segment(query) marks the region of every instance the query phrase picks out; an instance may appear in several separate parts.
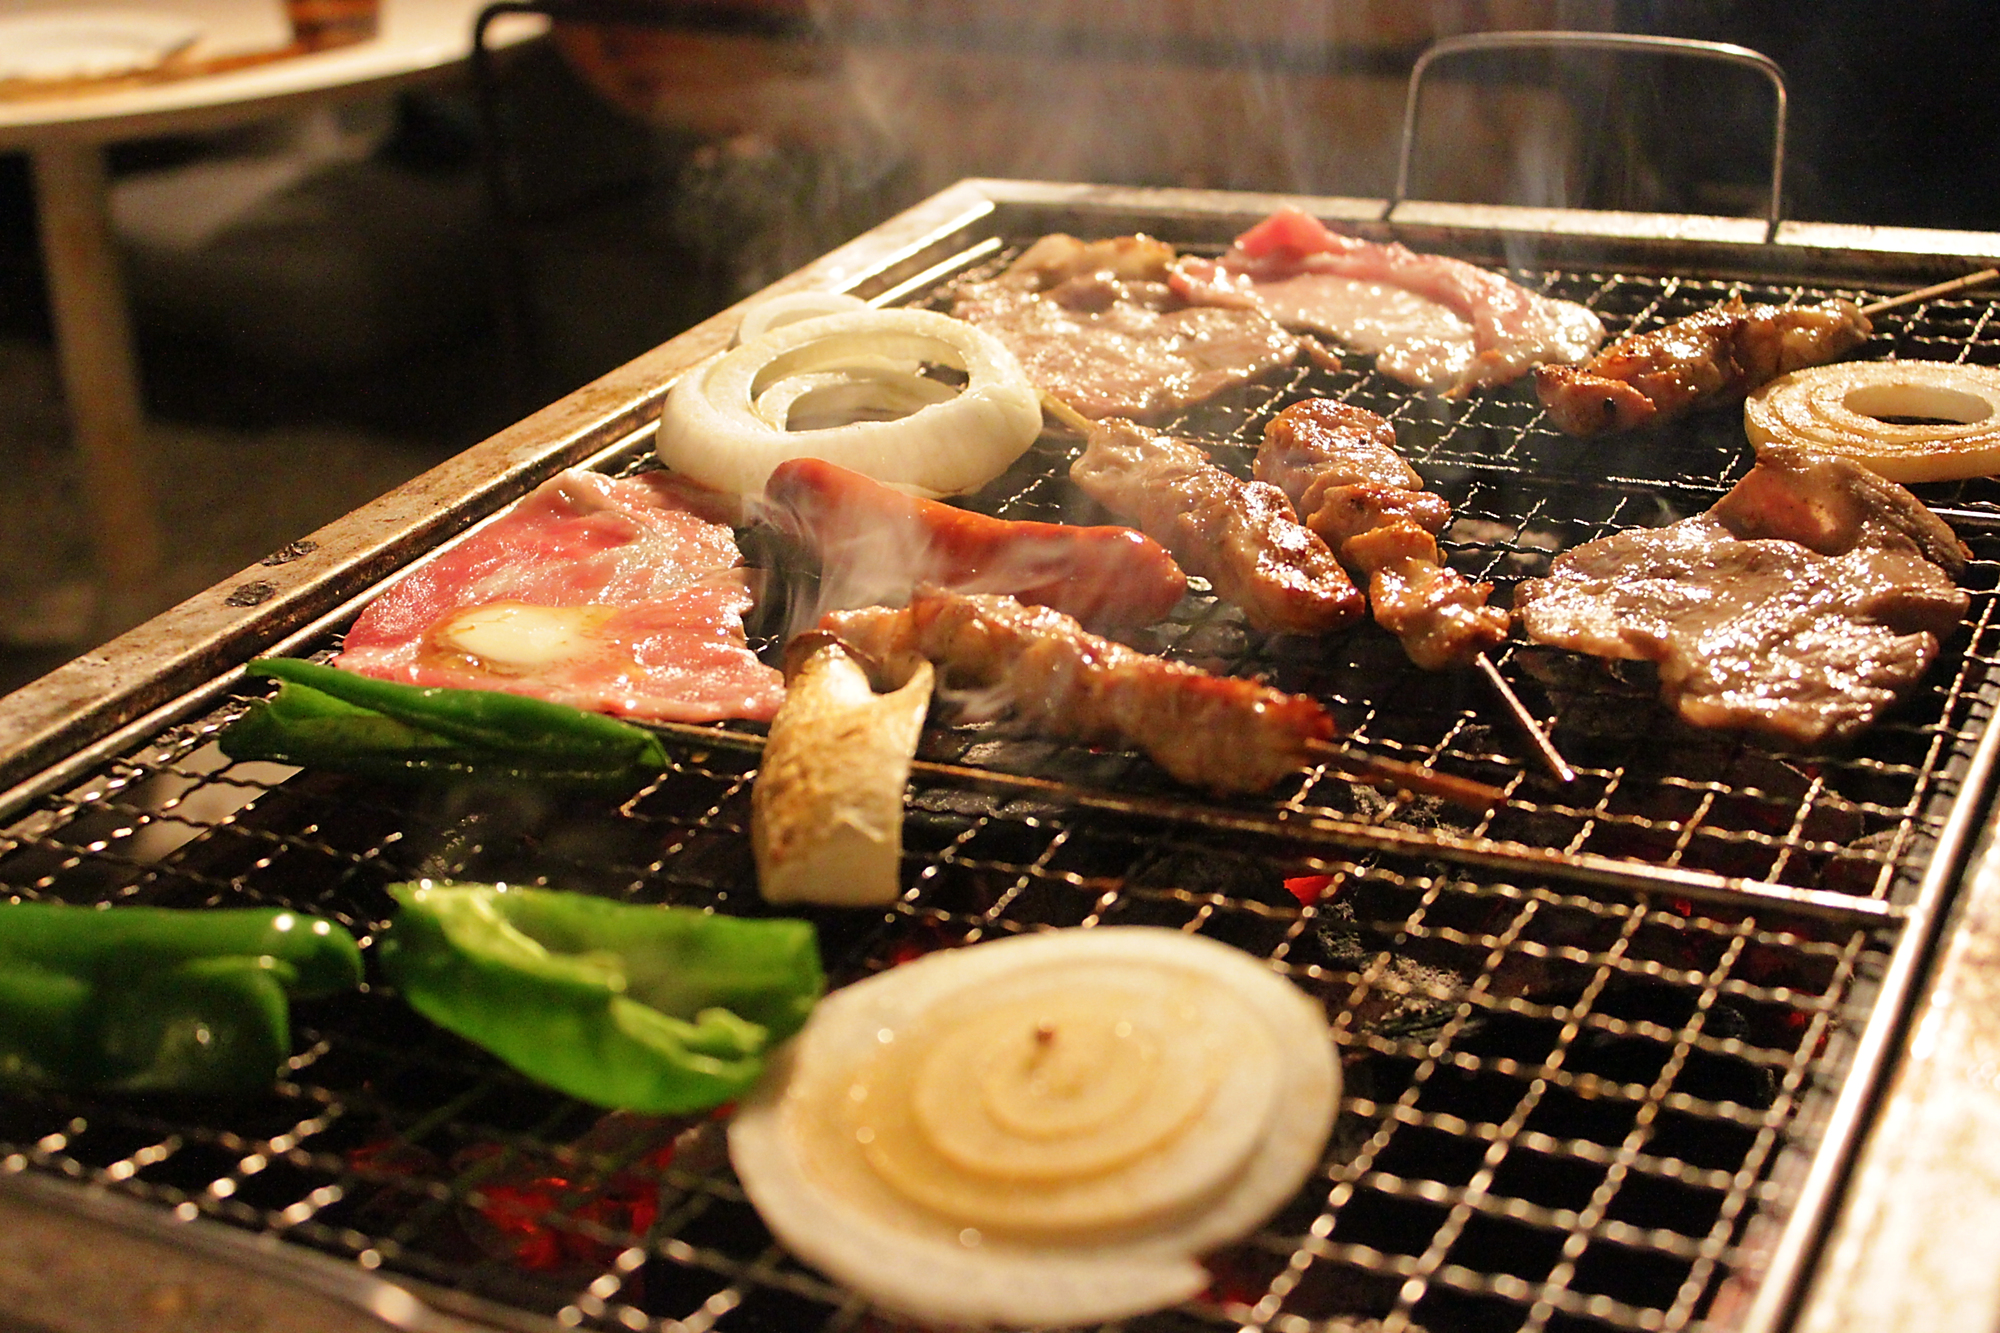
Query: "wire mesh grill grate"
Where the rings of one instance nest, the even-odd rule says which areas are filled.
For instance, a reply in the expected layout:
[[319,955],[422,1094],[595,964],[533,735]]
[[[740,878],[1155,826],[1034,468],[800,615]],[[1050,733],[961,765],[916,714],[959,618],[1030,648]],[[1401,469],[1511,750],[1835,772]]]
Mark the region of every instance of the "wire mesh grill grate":
[[[1210,1257],[1211,1288],[1189,1305],[1125,1325],[1134,1330],[1729,1328],[1773,1228],[1785,1215],[1895,938],[1893,919],[1864,925],[1678,897],[1587,889],[1561,872],[1500,877],[1451,853],[1481,838],[1900,903],[1914,890],[1951,811],[1992,710],[2000,490],[1979,482],[1928,490],[1974,548],[1972,614],[1916,694],[1847,750],[1802,758],[1674,723],[1644,678],[1517,642],[1499,660],[1583,775],[1567,792],[1542,775],[1475,681],[1424,676],[1372,626],[1319,642],[1264,638],[1201,596],[1133,643],[1321,697],[1359,745],[1505,786],[1507,803],[1479,817],[1305,773],[1267,800],[1198,807],[1269,816],[1270,837],[1067,805],[1040,793],[919,782],[909,797],[905,897],[886,913],[815,914],[836,983],[948,946],[1051,925],[1150,924],[1210,935],[1263,958],[1328,1005],[1347,1081],[1328,1159],[1294,1202],[1250,1239]],[[727,1172],[721,1123],[604,1114],[531,1085],[375,990],[298,1007],[298,1057],[271,1095],[248,1103],[15,1092],[0,1098],[0,1169],[70,1175],[575,1328],[853,1331],[902,1326],[788,1258]],[[677,743],[672,768],[620,805],[495,789],[415,793],[221,758],[212,738],[243,706],[229,700],[35,805],[0,838],[0,886],[18,897],[179,906],[274,904],[332,915],[367,943],[391,911],[386,884],[421,877],[545,884],[617,898],[760,913],[746,833],[753,753]],[[1706,508],[1751,461],[1727,413],[1646,438],[1582,444],[1552,433],[1520,388],[1457,404],[1414,395],[1345,357],[1284,372],[1169,423],[1241,468],[1269,415],[1306,393],[1341,397],[1391,416],[1410,461],[1456,508],[1443,545],[1456,568],[1503,586],[1544,571],[1554,551],[1626,526],[1660,524]],[[1054,745],[989,724],[929,731],[923,757],[1184,802],[1186,795],[1136,757]],[[1535,284],[1595,306],[1615,331],[1690,314],[1735,288],[1691,279],[1550,272]],[[1988,302],[1952,299],[1891,316],[1869,352],[2000,363]],[[1097,519],[1062,477],[1075,443],[1053,434],[971,503],[1009,518]],[[1280,823],[1318,817],[1405,830],[1439,844],[1359,853],[1332,840],[1283,837]],[[1821,293],[1750,285],[1745,298],[1789,300]]]

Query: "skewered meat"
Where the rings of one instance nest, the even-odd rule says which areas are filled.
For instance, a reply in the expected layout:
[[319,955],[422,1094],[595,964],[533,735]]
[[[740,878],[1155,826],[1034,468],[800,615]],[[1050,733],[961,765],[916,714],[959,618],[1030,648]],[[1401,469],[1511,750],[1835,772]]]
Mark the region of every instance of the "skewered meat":
[[1844,738],[1869,725],[1923,675],[1970,602],[1952,580],[1965,568],[1967,553],[1944,523],[1906,491],[1844,458],[1787,447],[1766,447],[1754,469],[1708,512],[1655,530],[1629,531],[1587,543],[1558,556],[1548,577],[1522,583],[1515,602],[1531,639],[1604,657],[1657,662],[1664,701],[1694,725],[1755,731],[1805,747]]
[[1187,301],[1266,311],[1287,327],[1323,331],[1378,356],[1378,368],[1392,377],[1457,396],[1517,378],[1538,362],[1577,362],[1600,345],[1605,333],[1596,315],[1581,305],[1532,293],[1500,275],[1454,258],[1416,253],[1397,243],[1381,244],[1335,233],[1307,214],[1286,207],[1242,234],[1219,261],[1188,257],[1177,262],[1171,284]]
[[1091,626],[1150,624],[1170,612],[1186,590],[1186,576],[1159,543],[1129,528],[1006,521],[933,501],[914,498],[834,464],[811,458],[779,464],[765,486],[766,513],[774,523],[812,547],[822,562],[821,607],[901,605],[916,586],[928,584],[970,592],[1007,593],[1026,603],[1051,606]]
[[1037,241],[998,277],[961,288],[951,313],[994,335],[1012,351],[1035,384],[1090,417],[1155,415],[1183,408],[1294,360],[1300,341],[1262,311],[1189,304],[1167,284],[1172,247],[1140,235],[1087,243],[1059,233]]
[[1366,579],[1375,622],[1398,637],[1413,663],[1430,670],[1463,665],[1506,639],[1510,622],[1508,612],[1485,604],[1493,585],[1471,582],[1443,563],[1434,536],[1450,518],[1449,506],[1440,496],[1421,490],[1421,479],[1394,450],[1394,428],[1376,413],[1330,400],[1304,400],[1285,409],[1267,424],[1254,467],[1256,477],[1283,488],[1310,526],[1357,577]]
[[1325,542],[1300,523],[1282,490],[1263,481],[1244,482],[1213,464],[1201,448],[1115,417],[1095,425],[1070,475],[1079,487],[1117,516],[1132,522],[1167,548],[1186,569],[1209,580],[1220,597],[1242,608],[1251,625],[1272,632],[1320,633],[1349,624],[1362,614],[1366,604]]
[[1668,421],[1701,407],[1731,405],[1783,373],[1832,361],[1862,343],[1872,332],[1870,322],[1853,303],[1839,300],[1813,307],[1746,306],[1737,295],[1728,301],[1652,331],[1620,339],[1580,366],[1545,365],[1536,370],[1536,392],[1555,425],[1578,437]]
[[871,608],[829,613],[820,623],[872,666],[877,688],[897,688],[926,659],[942,670],[946,687],[989,689],[1031,728],[1092,744],[1124,744],[1139,748],[1178,780],[1219,792],[1262,791],[1308,762],[1308,742],[1332,737],[1332,721],[1317,702],[1239,678],[1213,676],[1195,667],[1147,655],[1087,632],[1071,618],[1046,608],[1028,608],[1008,597],[960,594],[924,589],[902,610]]
[[659,473],[619,480],[575,470],[551,479],[491,525],[395,583],[364,610],[348,633],[335,666],[412,685],[499,690],[637,718],[682,721],[772,717],[784,693],[780,674],[757,661],[747,647],[742,617],[752,604],[731,529],[710,506],[713,495]]

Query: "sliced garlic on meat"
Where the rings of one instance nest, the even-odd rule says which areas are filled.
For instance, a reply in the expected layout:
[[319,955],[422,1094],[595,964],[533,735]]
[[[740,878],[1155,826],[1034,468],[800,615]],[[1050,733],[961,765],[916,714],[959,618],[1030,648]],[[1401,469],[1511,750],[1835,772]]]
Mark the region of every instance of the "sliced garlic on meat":
[[773,1230],[801,1256],[889,1308],[944,1323],[1066,1324],[1118,1318],[1188,1298],[1207,1281],[1195,1255],[1247,1233],[1292,1195],[1321,1155],[1338,1094],[1338,1067],[1319,1006],[1253,958],[1212,941],[1148,927],[1049,932],[930,956],[834,993],[821,1006],[731,1127],[731,1153],[747,1192]]
[[547,607],[512,601],[501,601],[460,609],[438,620],[427,634],[427,648],[434,654],[460,657],[469,665],[500,675],[529,675],[578,656],[591,649],[590,633],[613,615],[617,608],[605,606]]

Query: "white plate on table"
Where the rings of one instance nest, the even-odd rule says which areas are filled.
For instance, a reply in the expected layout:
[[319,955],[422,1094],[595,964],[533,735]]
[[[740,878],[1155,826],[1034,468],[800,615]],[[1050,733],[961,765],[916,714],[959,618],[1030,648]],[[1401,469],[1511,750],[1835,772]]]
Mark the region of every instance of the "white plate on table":
[[152,70],[202,37],[202,25],[180,16],[129,10],[88,9],[40,12],[0,17],[0,81],[60,82],[114,77]]

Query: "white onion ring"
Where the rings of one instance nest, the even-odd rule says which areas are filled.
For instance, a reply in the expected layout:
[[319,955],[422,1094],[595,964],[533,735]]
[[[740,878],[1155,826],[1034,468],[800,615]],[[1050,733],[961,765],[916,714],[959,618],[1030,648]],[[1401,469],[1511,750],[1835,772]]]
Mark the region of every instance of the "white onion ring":
[[[2000,368],[1939,362],[1894,361],[1842,363],[1808,368],[1779,377],[1753,394],[1745,404],[1745,430],[1753,444],[1782,443],[1844,454],[1893,482],[1904,483],[1957,480],[2000,472]],[[1943,424],[1898,424],[1880,419],[1889,416],[1937,418]]]
[[[800,1034],[781,1048],[760,1086],[740,1104],[729,1132],[730,1160],[759,1215],[794,1253],[877,1302],[926,1323],[1009,1327],[1093,1324],[1187,1300],[1210,1280],[1195,1257],[1247,1234],[1293,1196],[1320,1160],[1339,1102],[1340,1067],[1321,1006],[1259,960],[1218,941],[1155,927],[1104,927],[1044,932],[935,953],[827,995]],[[985,1233],[913,1203],[879,1179],[814,1154],[842,1137],[856,1075],[898,1042],[926,1042],[933,1019],[984,1015],[989,998],[1004,1007],[1040,993],[1059,999],[1074,987],[1119,986],[1136,970],[1185,989],[1200,1006],[1227,1008],[1249,1042],[1231,1046],[1204,1117],[1233,1134],[1247,1114],[1256,1144],[1241,1165],[1222,1164],[1227,1183],[1179,1212],[1101,1234],[1068,1234],[1046,1239]],[[1174,1149],[1164,1144],[1157,1153],[1085,1178],[1152,1188]],[[1242,1105],[1246,1088],[1267,1078],[1253,1110]]]
[[843,369],[791,376],[770,385],[759,394],[752,408],[759,419],[778,429],[793,431],[828,429],[854,421],[896,419],[957,397],[957,391],[951,386],[909,370],[883,366],[850,366]]
[[866,309],[868,304],[860,298],[844,292],[818,291],[801,291],[771,297],[753,304],[744,315],[731,345],[736,346],[753,340],[774,329],[809,318]]
[[[971,325],[935,312],[892,308],[822,316],[785,325],[691,370],[669,393],[658,427],[656,453],[669,467],[717,489],[744,494],[760,493],[773,467],[794,457],[816,457],[927,498],[970,491],[999,475],[1034,441],[1042,426],[1038,394],[1009,350],[995,338]],[[930,404],[891,420],[861,420],[819,430],[786,430],[760,417],[756,404],[773,386],[792,378],[848,371],[860,384],[926,361],[966,372],[969,383],[948,401]]]

